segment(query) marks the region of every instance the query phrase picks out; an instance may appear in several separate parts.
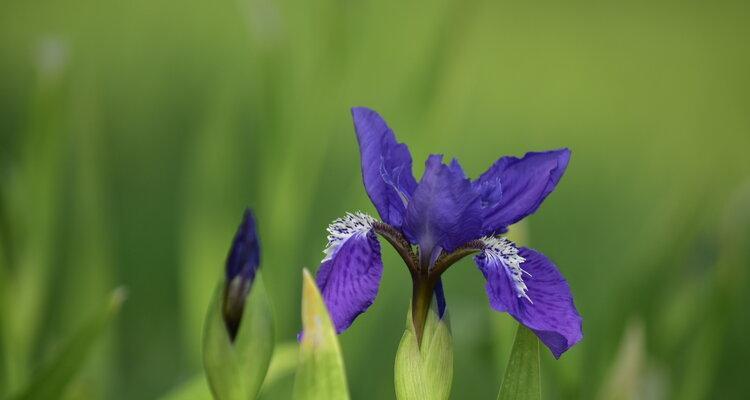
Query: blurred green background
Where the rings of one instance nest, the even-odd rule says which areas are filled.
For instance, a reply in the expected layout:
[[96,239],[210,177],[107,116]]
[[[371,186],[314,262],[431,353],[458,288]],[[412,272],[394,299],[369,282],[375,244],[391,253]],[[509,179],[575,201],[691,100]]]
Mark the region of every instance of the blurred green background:
[[[499,156],[567,146],[574,154],[564,179],[538,212],[513,233],[520,243],[540,249],[557,263],[569,281],[584,321],[584,340],[556,362],[546,350],[541,354],[544,398],[742,398],[748,391],[750,223],[750,2],[579,2],[519,3],[484,1],[297,1],[293,0],[183,1],[4,0],[0,12],[0,398],[28,386],[39,367],[104,303],[113,287],[126,286],[129,300],[74,380],[60,396],[70,399],[154,399],[200,374],[201,321],[244,207],[253,206],[260,224],[264,277],[276,310],[278,342],[293,341],[299,326],[301,267],[317,268],[325,243],[325,226],[346,211],[373,211],[360,180],[359,156],[348,108],[362,104],[380,111],[413,153],[417,177],[429,152],[458,158],[474,178]],[[495,399],[512,341],[513,322],[489,309],[481,275],[469,258],[451,269],[444,278],[455,342],[454,399]],[[393,399],[392,367],[410,296],[410,278],[395,252],[384,244],[385,275],[377,302],[341,338],[353,399]],[[293,377],[287,376],[265,390],[264,399],[289,399]]]

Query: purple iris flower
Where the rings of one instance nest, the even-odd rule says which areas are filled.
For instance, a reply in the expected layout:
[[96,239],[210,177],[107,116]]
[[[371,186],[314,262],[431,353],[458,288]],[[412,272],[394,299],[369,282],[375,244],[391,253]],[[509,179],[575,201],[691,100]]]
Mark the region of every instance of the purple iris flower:
[[557,358],[582,338],[582,320],[576,309],[569,286],[555,265],[541,253],[515,244],[501,236],[513,224],[536,211],[544,199],[552,192],[564,173],[570,157],[569,149],[527,153],[523,158],[503,156],[475,180],[469,180],[456,159],[445,165],[441,155],[429,155],[422,178],[418,183],[412,173],[412,160],[407,145],[397,142],[393,132],[375,111],[365,108],[353,108],[352,113],[361,155],[362,176],[366,190],[382,221],[361,213],[348,214],[330,224],[327,249],[316,278],[337,330],[340,334],[373,303],[378,291],[383,269],[378,234],[393,246],[408,266],[413,281],[412,314],[417,337],[421,341],[426,316],[434,293],[440,317],[444,315],[446,304],[440,277],[453,263],[468,255],[475,254],[474,260],[486,279],[486,291],[491,305],[495,310],[508,313],[535,333]]
[[255,219],[251,210],[246,209],[241,223],[236,233],[226,261],[226,279],[223,303],[223,316],[230,338],[234,340],[240,325],[246,298],[250,290],[260,263],[260,252]]

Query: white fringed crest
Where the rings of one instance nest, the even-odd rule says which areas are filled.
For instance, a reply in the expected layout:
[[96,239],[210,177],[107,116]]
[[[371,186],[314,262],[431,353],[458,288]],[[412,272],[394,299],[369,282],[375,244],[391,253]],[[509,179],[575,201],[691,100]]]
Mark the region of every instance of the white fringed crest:
[[500,264],[504,267],[507,274],[513,283],[518,297],[523,297],[533,304],[527,293],[528,289],[523,279],[523,273],[531,277],[531,274],[521,268],[521,264],[527,261],[518,254],[518,250],[514,243],[504,237],[485,237],[480,239],[486,246],[483,252],[488,261]]
[[348,213],[343,217],[335,220],[328,226],[327,230],[330,234],[326,237],[328,241],[326,249],[322,252],[326,255],[322,261],[325,262],[333,258],[333,257],[344,242],[354,235],[366,235],[372,229],[372,225],[375,221],[374,218],[361,212]]

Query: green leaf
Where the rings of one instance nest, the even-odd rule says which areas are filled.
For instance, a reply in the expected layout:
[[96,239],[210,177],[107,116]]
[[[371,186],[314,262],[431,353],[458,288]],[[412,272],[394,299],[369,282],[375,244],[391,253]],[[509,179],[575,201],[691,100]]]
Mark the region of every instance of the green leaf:
[[58,398],[75,377],[85,364],[92,350],[104,333],[112,320],[119,310],[126,297],[125,289],[117,288],[111,295],[106,305],[74,334],[68,340],[61,348],[59,352],[34,375],[27,387],[14,398],[20,400],[45,399]]
[[263,383],[263,389],[274,384],[281,379],[293,373],[297,367],[299,356],[299,345],[295,342],[291,343],[284,343],[276,346],[274,350],[273,355],[267,374]]
[[224,287],[223,282],[216,290],[205,322],[203,346],[203,360],[209,386],[215,398],[219,400],[241,400],[256,399],[268,369],[274,346],[274,330],[272,313],[261,275],[258,272],[247,297],[242,317],[235,341],[231,341],[223,319],[222,307]]
[[211,394],[210,390],[207,384],[205,376],[201,373],[193,377],[187,381],[176,387],[166,394],[159,398],[161,400],[193,400],[206,399],[210,398]]
[[315,282],[306,269],[303,273],[302,304],[302,312],[303,334],[300,346],[300,359],[295,379],[294,398],[300,400],[347,400],[349,396],[344,365],[335,329]]
[[[292,373],[297,365],[298,353],[298,346],[296,342],[293,343],[284,343],[276,346],[267,373],[263,382],[262,391],[268,386],[275,384],[278,380]],[[200,373],[177,386],[161,397],[160,400],[199,400],[206,399],[211,397],[211,393],[204,373]]]
[[541,398],[539,344],[538,339],[532,331],[522,325],[519,324],[508,364],[506,368],[505,375],[497,400],[537,400]]
[[450,329],[447,314],[441,320],[434,310],[435,306],[434,300],[426,321],[421,348],[418,343],[411,317],[411,305],[407,314],[406,330],[403,335],[397,353],[395,363],[395,383],[396,395],[399,400],[434,400],[449,399],[452,382],[453,364],[452,336]]
[[644,378],[647,372],[647,358],[645,342],[645,329],[642,320],[637,319],[629,321],[620,343],[617,355],[596,398],[604,400],[623,400],[640,398],[643,391]]

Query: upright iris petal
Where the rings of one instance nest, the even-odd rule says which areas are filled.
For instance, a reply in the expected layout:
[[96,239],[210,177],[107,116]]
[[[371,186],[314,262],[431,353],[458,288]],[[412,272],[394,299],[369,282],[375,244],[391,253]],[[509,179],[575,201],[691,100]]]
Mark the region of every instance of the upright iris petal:
[[540,253],[524,247],[518,248],[505,239],[484,238],[487,248],[474,259],[487,280],[486,289],[491,305],[495,310],[508,313],[521,323],[536,333],[539,338],[551,351],[556,358],[576,343],[582,339],[582,320],[574,304],[570,289],[566,281],[552,262]]
[[412,173],[412,159],[407,146],[396,141],[393,131],[388,127],[386,123],[375,111],[365,108],[353,108],[352,113],[361,155],[361,164],[363,180],[366,190],[382,219],[389,224],[395,227],[401,227],[405,217],[406,206],[417,185]]
[[481,237],[481,204],[478,192],[473,189],[471,183],[464,175],[455,159],[450,166],[443,164],[441,155],[431,155],[426,162],[426,168],[407,210],[407,217],[403,230],[406,236],[411,242],[420,246],[420,250],[428,253],[437,247],[449,252],[466,242]]
[[373,218],[358,212],[337,220],[329,226],[329,245],[325,252],[326,255],[316,275],[316,281],[338,333],[342,332],[349,327],[357,316],[367,310],[374,301],[378,291],[383,269],[379,243],[372,229]]
[[235,336],[240,324],[244,308],[245,300],[253,282],[260,263],[260,252],[255,219],[251,210],[247,209],[244,214],[243,219],[236,233],[226,261],[226,285],[224,303],[224,319],[231,338]]
[[484,173],[474,182],[474,186],[482,192],[482,199],[485,204],[483,233],[490,235],[505,232],[508,226],[520,220],[536,211],[543,201],[554,189],[567,168],[571,152],[567,149],[561,149],[544,152],[531,152],[520,158],[506,156],[499,159]]

